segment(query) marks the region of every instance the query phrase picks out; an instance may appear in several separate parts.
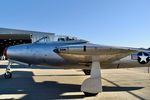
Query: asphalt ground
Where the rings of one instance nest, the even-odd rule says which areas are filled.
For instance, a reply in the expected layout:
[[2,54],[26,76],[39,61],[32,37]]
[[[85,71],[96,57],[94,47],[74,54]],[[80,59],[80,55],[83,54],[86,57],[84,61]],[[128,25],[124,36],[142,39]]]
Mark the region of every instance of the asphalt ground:
[[19,65],[13,65],[11,70],[12,70],[13,77],[10,79],[5,79],[3,76],[4,71],[5,73],[5,68],[7,64],[7,61],[0,61],[0,100],[14,100],[18,99],[25,100],[60,100],[58,99],[65,100],[78,100],[82,99],[89,100],[150,100],[150,74],[148,74],[147,67],[139,68],[117,69],[102,69],[102,76],[103,92],[94,97],[85,97],[83,93],[80,90],[81,85],[84,80],[90,76],[85,76],[83,72],[80,70],[75,69],[75,70],[54,69],[42,67],[38,67],[36,66],[30,67]]

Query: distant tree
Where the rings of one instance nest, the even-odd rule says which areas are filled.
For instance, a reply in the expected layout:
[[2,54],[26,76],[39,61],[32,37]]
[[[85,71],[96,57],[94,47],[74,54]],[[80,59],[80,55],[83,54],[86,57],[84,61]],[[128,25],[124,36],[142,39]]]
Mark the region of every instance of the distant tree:
[[149,50],[150,48],[150,47],[148,48]]

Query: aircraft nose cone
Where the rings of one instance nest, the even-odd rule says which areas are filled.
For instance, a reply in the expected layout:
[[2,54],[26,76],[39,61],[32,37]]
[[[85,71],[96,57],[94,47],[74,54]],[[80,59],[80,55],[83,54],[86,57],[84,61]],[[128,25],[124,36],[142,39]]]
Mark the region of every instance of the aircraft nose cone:
[[17,55],[17,51],[18,51],[20,50],[16,48],[18,48],[18,46],[10,46],[12,47],[8,47],[5,51],[4,49],[4,54],[7,55],[7,58],[12,58],[16,56]]
[[22,58],[23,56],[24,55],[25,55],[24,51],[28,48],[27,47],[26,45],[18,45],[9,47],[5,50],[4,54],[8,56],[7,57],[8,59],[17,60],[18,58]]

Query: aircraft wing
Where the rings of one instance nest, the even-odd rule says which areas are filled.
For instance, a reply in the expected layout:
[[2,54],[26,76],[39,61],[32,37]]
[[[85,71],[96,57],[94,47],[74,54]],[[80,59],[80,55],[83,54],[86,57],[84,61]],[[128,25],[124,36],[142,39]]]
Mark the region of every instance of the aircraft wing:
[[58,48],[54,50],[54,51],[65,59],[69,60],[70,61],[74,61],[76,60],[78,62],[91,62],[92,56],[94,55],[98,55],[100,56],[100,60],[102,63],[106,62],[110,62],[118,60],[129,55],[138,51],[144,51],[146,50],[141,50],[134,48],[123,47],[107,46],[103,45],[89,44],[84,44],[80,45],[70,45],[58,47]]

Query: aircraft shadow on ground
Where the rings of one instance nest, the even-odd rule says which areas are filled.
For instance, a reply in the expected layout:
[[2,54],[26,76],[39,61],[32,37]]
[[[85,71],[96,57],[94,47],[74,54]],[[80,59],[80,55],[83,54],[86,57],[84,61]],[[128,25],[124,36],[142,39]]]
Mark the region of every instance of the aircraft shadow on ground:
[[[21,71],[13,71],[13,78],[11,79],[4,79],[2,75],[0,75],[0,95],[17,94],[28,94],[19,99],[26,100],[31,100],[29,99],[36,100],[44,100],[61,99],[77,99],[75,98],[81,99],[85,97],[84,94],[78,95],[61,95],[64,93],[80,92],[80,85],[72,84],[67,84],[59,83],[55,81],[36,82],[35,82],[32,77],[33,76],[35,75],[31,72]],[[103,86],[103,88],[104,92],[108,92],[123,91],[128,91],[137,90],[142,88],[144,87],[111,87]],[[8,100],[14,100],[12,99],[14,98],[10,99]]]
[[114,85],[115,86],[117,87],[113,88],[115,87],[103,87],[103,90],[106,91],[125,91],[135,97],[141,100],[145,100],[146,99],[130,91],[135,90],[136,90],[144,88],[145,87],[122,87],[120,86],[116,83],[108,79],[104,78],[101,78],[104,80]]

